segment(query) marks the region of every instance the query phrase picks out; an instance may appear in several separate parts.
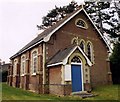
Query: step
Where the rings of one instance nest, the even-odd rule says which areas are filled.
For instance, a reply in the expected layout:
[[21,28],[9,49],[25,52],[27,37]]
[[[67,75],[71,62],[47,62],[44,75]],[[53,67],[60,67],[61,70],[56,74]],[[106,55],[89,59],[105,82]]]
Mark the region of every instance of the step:
[[91,93],[86,92],[88,91],[81,91],[79,92],[73,92],[72,95],[76,95],[81,97],[84,98],[93,97],[98,96]]

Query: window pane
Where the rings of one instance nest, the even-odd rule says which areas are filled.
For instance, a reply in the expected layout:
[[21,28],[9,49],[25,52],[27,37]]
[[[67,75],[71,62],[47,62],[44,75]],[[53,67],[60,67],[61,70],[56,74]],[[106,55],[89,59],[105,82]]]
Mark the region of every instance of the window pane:
[[87,46],[87,54],[89,59],[91,60],[91,47],[90,42]]
[[71,65],[65,65],[65,81],[71,81]]
[[84,43],[83,40],[80,44],[80,48],[84,51]]
[[85,25],[84,21],[80,20],[77,22],[78,27],[79,26],[85,27]]
[[33,63],[33,69],[32,69],[34,74],[35,72],[36,74],[37,64],[37,52],[35,50],[32,55],[33,58],[32,63],[33,61],[32,65]]
[[81,60],[76,56],[72,58],[74,59],[71,60],[71,62],[77,63],[81,63]]
[[24,55],[21,59],[21,74],[24,74],[25,72],[25,59]]

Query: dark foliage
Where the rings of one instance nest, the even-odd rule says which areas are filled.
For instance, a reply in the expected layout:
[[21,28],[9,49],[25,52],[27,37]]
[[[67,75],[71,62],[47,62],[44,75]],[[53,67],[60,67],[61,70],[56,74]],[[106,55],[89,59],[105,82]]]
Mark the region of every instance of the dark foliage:
[[113,53],[112,54],[110,58],[111,64],[111,68],[113,79],[113,83],[116,84],[120,84],[120,73],[119,75],[120,69],[120,43],[117,43],[114,47]]
[[2,74],[2,82],[6,82],[7,80],[8,71],[3,71]]
[[51,26],[55,23],[61,19],[63,19],[67,14],[71,13],[76,10],[78,6],[76,2],[74,1],[72,1],[69,5],[61,7],[58,7],[56,5],[54,10],[53,8],[47,15],[42,18],[43,20],[42,21],[42,25],[38,26],[40,25],[37,25],[38,29],[45,29]]
[[[85,2],[85,8],[87,12],[90,16],[96,25],[100,30],[103,34],[105,32],[111,35],[109,36],[112,38],[120,37],[119,36],[119,34],[118,34],[120,31],[120,23],[116,17],[115,19],[116,12],[120,18],[119,14],[120,10],[119,6],[116,6],[119,4],[120,6],[120,2],[114,2],[115,7],[114,5],[114,7],[110,7],[110,2]],[[106,24],[110,26],[112,28],[107,29],[109,28],[104,28],[104,26],[102,25]]]

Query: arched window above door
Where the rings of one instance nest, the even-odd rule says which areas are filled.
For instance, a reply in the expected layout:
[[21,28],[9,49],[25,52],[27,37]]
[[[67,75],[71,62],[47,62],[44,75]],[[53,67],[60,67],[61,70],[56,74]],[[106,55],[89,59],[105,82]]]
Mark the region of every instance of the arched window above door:
[[76,56],[72,58],[71,62],[76,63],[81,63],[81,61],[79,57],[77,56]]

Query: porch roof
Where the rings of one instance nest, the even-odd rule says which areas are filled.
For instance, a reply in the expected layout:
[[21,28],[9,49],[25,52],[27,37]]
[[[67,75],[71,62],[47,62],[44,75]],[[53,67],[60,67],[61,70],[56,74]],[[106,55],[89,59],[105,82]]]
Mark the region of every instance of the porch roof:
[[47,66],[48,67],[59,65],[61,65],[59,64],[63,65],[67,64],[68,60],[68,59],[72,53],[74,53],[75,50],[78,49],[85,59],[86,61],[89,66],[92,66],[92,62],[89,60],[87,56],[82,50],[79,46],[77,46],[73,45],[69,47],[59,51],[48,61]]

